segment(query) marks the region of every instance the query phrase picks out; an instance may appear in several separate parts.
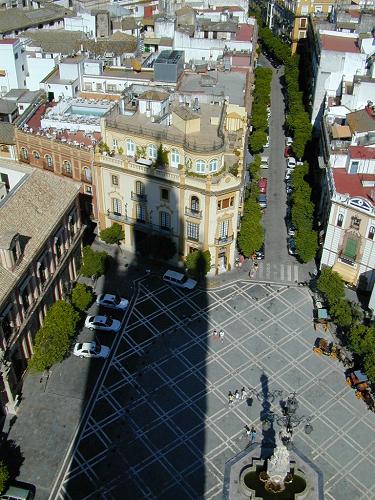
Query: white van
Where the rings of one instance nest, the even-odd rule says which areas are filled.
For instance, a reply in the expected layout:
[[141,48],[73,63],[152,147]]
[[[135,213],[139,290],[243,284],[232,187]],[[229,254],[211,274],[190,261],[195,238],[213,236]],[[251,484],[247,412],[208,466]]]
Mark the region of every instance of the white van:
[[269,157],[267,156],[261,156],[261,159],[260,168],[264,169],[268,169],[269,167]]
[[184,288],[191,290],[195,288],[197,284],[197,281],[193,280],[194,279],[189,278],[183,274],[170,270],[169,270],[163,275],[163,280],[167,282],[168,283]]

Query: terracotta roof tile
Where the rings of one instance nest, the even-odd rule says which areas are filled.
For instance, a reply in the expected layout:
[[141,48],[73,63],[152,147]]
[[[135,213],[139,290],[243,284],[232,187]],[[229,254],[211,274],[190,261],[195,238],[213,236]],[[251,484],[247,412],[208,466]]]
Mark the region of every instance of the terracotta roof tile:
[[361,53],[357,43],[357,39],[353,38],[338,36],[323,34],[321,34],[320,37],[322,49],[332,51],[344,52]]
[[353,159],[375,159],[375,148],[360,146],[351,146],[349,147],[350,157]]

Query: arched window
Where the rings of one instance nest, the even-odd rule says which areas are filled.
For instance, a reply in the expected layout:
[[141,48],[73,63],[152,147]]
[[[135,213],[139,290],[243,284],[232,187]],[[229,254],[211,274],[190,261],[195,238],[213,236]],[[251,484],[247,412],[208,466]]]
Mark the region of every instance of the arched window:
[[34,159],[38,160],[40,159],[40,155],[38,151],[33,151],[33,155]]
[[210,173],[215,172],[217,172],[218,168],[218,160],[216,159],[211,159],[209,163],[209,171]]
[[375,230],[375,226],[370,226],[368,236],[369,239],[373,240],[374,238]]
[[343,214],[338,214],[337,221],[337,225],[338,227],[342,227],[344,217]]
[[24,160],[28,160],[29,159],[28,150],[26,148],[22,147],[21,149],[21,153],[22,157]]
[[191,210],[194,212],[198,212],[199,210],[199,201],[198,197],[194,196],[192,196],[191,199]]
[[172,149],[171,152],[171,165],[174,167],[178,167],[178,166],[180,163],[180,155],[178,150],[176,149]]
[[47,167],[51,168],[52,166],[53,168],[53,160],[51,156],[51,155],[46,154],[48,155],[45,155],[45,159]]
[[149,159],[155,160],[157,157],[157,150],[156,146],[152,144],[148,146],[148,155]]
[[206,162],[203,160],[196,160],[196,172],[199,173],[204,174],[206,171]]
[[136,181],[136,194],[139,195],[144,195],[145,193],[145,188],[144,183],[140,181]]
[[84,181],[91,183],[92,181],[92,176],[91,169],[88,167],[84,167],[82,171],[82,177]]
[[72,167],[70,162],[68,161],[64,161],[63,164],[63,172],[67,175],[72,175]]
[[135,144],[133,140],[129,139],[126,142],[126,152],[128,156],[134,156],[135,152]]
[[122,212],[122,203],[120,199],[116,198],[112,198],[112,208],[114,215],[116,215],[121,216]]

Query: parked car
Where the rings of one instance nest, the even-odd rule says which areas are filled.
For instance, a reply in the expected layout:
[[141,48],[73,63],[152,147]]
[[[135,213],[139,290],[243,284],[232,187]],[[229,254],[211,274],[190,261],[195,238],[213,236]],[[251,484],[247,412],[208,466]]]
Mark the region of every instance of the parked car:
[[189,289],[191,290],[195,288],[198,282],[188,277],[181,273],[176,272],[172,270],[168,270],[163,276],[163,280],[173,285],[183,288]]
[[296,246],[295,241],[296,240],[292,237],[289,237],[287,241],[288,253],[293,256],[296,256],[297,254]]
[[287,184],[286,189],[286,191],[287,195],[291,195],[292,194],[294,189],[293,188],[290,184]]
[[110,347],[99,344],[94,341],[90,342],[80,343],[75,344],[73,352],[74,355],[83,358],[108,358],[110,351]]
[[258,186],[259,190],[260,193],[264,193],[264,195],[267,191],[267,185],[268,183],[267,178],[263,177],[261,177],[258,182]]
[[293,143],[293,139],[290,137],[286,137],[286,141],[285,142],[286,146],[291,146]]
[[104,315],[98,315],[96,316],[87,316],[85,323],[85,327],[92,330],[113,331],[118,332],[121,327],[121,322],[108,316]]
[[267,140],[265,145],[264,143],[264,148],[268,148],[270,145],[269,139],[269,135],[267,135]]
[[294,169],[296,166],[296,159],[293,157],[289,157],[287,160],[287,168],[292,169]]
[[257,260],[263,260],[265,257],[265,244],[263,243],[259,250],[255,252],[255,256]]
[[291,178],[292,173],[292,169],[287,169],[285,175],[285,179],[284,177],[285,182],[289,181]]
[[286,146],[284,150],[284,157],[287,158],[292,155],[292,148],[290,146]]
[[296,232],[296,227],[292,224],[294,223],[290,222],[289,223],[287,227],[287,230],[288,236],[295,236]]
[[261,156],[261,159],[260,168],[264,169],[268,169],[269,167],[269,157],[267,156]]
[[100,305],[110,308],[125,310],[128,307],[129,303],[127,299],[119,297],[118,295],[112,294],[101,294],[97,297],[96,302],[99,306]]
[[257,198],[258,203],[261,208],[267,208],[267,196],[264,194],[259,194]]

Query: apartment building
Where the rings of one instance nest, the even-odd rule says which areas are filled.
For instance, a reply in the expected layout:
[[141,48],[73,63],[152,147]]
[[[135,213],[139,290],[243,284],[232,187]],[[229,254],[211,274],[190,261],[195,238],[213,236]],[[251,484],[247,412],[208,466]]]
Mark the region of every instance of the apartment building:
[[308,22],[309,15],[319,15],[328,17],[336,3],[332,0],[322,0],[317,3],[312,0],[300,0],[295,3],[293,26],[291,39],[292,39],[291,51],[293,55],[297,50],[299,40],[307,38]]
[[[240,73],[222,72],[214,76],[206,75],[190,75],[190,80],[174,91],[167,87],[149,88],[133,86],[127,90],[124,100],[103,118],[102,134],[103,140],[113,151],[112,156],[97,154],[96,161],[100,230],[110,226],[115,222],[120,223],[125,231],[125,248],[134,252],[147,234],[154,233],[168,235],[176,244],[180,258],[197,249],[210,250],[213,271],[217,273],[230,269],[234,264],[236,239],[242,210],[244,167],[244,154],[246,149],[247,113],[244,102],[248,92],[246,75]],[[167,157],[163,164],[156,165],[158,147],[161,143]]]
[[323,228],[321,235],[323,245],[321,261],[321,267],[330,266],[341,275],[346,282],[363,290],[372,291],[375,281],[375,244],[374,240],[375,230],[375,110],[370,104],[358,111],[350,112],[343,106],[337,105],[328,108],[322,123],[322,143],[324,155],[325,167],[323,179],[320,218]]
[[27,72],[26,57],[25,51],[23,45],[19,39],[15,38],[0,39],[0,95],[6,94],[8,92],[12,89],[19,89],[26,88],[26,76]]
[[[22,115],[15,130],[15,138],[17,149],[17,154],[20,162],[66,178],[70,178],[81,183],[81,193],[80,197],[83,220],[97,219],[96,198],[93,167],[95,145],[101,141],[99,112],[103,113],[111,107],[107,102],[101,106],[89,99],[79,98],[79,100],[65,100],[58,103],[54,102],[41,102],[39,106]],[[76,114],[70,114],[69,110],[73,110]],[[91,108],[94,114],[89,117]],[[80,109],[86,114],[81,116]]]
[[[42,324],[48,307],[55,301],[64,297],[77,275],[80,259],[83,228],[81,221],[78,197],[80,189],[79,183],[35,169],[19,166],[14,162],[7,162],[4,168],[17,170],[23,174],[19,181],[0,202],[0,358],[1,411],[5,414],[16,412],[22,381],[27,365],[27,360],[32,356],[35,334]],[[0,160],[0,171],[4,161]]]

